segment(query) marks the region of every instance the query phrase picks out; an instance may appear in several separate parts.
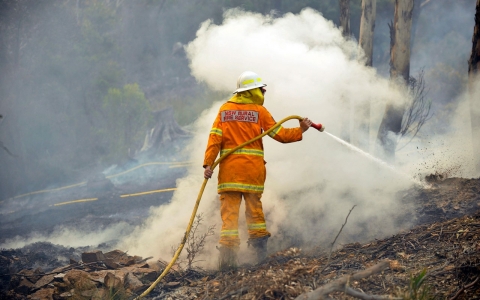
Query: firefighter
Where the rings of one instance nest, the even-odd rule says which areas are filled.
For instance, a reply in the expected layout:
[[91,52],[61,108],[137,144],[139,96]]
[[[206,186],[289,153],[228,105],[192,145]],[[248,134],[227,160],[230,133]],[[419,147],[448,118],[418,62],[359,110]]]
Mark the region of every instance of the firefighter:
[[[236,265],[236,254],[239,248],[240,242],[238,230],[239,207],[243,196],[245,203],[245,213],[249,237],[248,243],[256,250],[257,262],[262,262],[267,256],[267,240],[271,235],[267,230],[261,199],[264,188],[266,172],[262,139],[258,140],[234,152],[221,161],[219,165],[218,184],[217,189],[220,196],[220,209],[222,222],[219,244],[220,255],[219,266],[220,270],[234,269]],[[210,132],[203,165],[205,178],[210,179],[213,173],[211,168],[218,154],[222,155],[231,149],[256,137],[276,124],[270,113],[263,105],[266,85],[256,73],[249,71],[241,73],[237,81],[237,88],[230,99],[221,106]],[[288,143],[302,140],[302,133],[309,129],[313,122],[306,118],[300,121],[300,126],[295,128],[285,128],[281,126],[269,133],[270,137],[282,143]]]

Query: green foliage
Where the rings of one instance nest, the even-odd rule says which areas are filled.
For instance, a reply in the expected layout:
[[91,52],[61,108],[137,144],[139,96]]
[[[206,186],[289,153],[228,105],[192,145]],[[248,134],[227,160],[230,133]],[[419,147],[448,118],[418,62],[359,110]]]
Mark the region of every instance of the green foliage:
[[85,105],[87,112],[99,110],[98,102],[100,104],[110,88],[119,88],[124,81],[125,73],[119,62],[121,55],[116,27],[118,24],[119,18],[114,7],[109,6],[107,2],[95,0],[89,2],[83,11],[79,27],[81,34],[81,42],[75,45],[78,54],[81,58],[82,62],[87,68],[82,70],[86,78],[83,79],[82,85],[87,88],[84,93]]
[[127,292],[123,286],[115,288],[116,287],[110,287],[107,292],[105,296],[104,294],[102,298],[101,296],[100,299],[111,300],[120,300],[129,299]]
[[109,57],[111,53],[115,48],[116,44],[114,34],[114,30],[117,20],[115,11],[109,7],[103,2],[99,1],[92,1],[92,4],[85,9],[83,21],[81,25],[81,29],[83,37],[83,41],[82,46],[89,60],[93,62],[101,61]]
[[401,298],[405,300],[433,300],[436,298],[432,294],[430,286],[425,284],[426,276],[426,269],[423,269],[419,274],[415,276],[411,275],[408,287],[407,287],[406,291],[398,293]]
[[129,150],[136,146],[141,145],[147,128],[151,124],[152,118],[150,104],[137,84],[126,84],[122,89],[110,88],[103,100],[101,114],[104,117],[102,126],[98,132],[106,154],[104,159],[108,162],[112,163],[116,160],[120,160],[129,154]]
[[92,83],[92,94],[95,99],[101,99],[106,94],[107,94],[110,88],[118,86],[120,82],[122,82],[123,77],[124,73],[120,67],[117,62],[111,60],[103,67],[105,68],[100,69],[95,79]]

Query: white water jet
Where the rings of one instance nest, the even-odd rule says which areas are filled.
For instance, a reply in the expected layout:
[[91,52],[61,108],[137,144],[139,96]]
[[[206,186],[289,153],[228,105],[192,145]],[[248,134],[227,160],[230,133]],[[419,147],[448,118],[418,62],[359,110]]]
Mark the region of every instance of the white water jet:
[[324,131],[327,135],[331,137],[338,142],[352,150],[356,151],[357,152],[367,158],[389,169],[395,173],[401,176],[426,189],[432,188],[431,187],[431,186],[414,178],[408,174],[405,173],[400,171],[393,166],[387,163],[355,146],[343,140],[328,132]]

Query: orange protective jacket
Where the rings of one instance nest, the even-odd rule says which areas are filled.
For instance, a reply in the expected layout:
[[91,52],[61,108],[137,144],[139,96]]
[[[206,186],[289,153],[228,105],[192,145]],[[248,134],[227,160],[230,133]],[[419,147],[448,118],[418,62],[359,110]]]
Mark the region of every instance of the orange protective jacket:
[[[203,166],[212,166],[219,153],[221,155],[241,144],[256,137],[276,124],[275,120],[263,105],[263,96],[259,88],[252,90],[236,93],[229,101],[222,105],[211,129],[206,151]],[[229,191],[235,191],[249,193],[263,193],[266,176],[266,172],[262,139],[260,139],[232,153],[220,162],[218,178],[218,193]],[[281,143],[295,142],[302,140],[302,132],[300,127],[290,129],[280,126],[268,135]]]

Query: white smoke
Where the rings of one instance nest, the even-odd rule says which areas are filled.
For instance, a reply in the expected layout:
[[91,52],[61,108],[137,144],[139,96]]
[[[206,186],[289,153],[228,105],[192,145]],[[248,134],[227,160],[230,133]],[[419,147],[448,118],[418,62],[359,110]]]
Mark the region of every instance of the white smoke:
[[5,240],[0,246],[0,248],[9,249],[15,249],[24,247],[24,246],[38,242],[49,242],[56,245],[62,245],[70,247],[80,247],[89,246],[96,247],[100,244],[118,239],[119,236],[130,234],[132,230],[130,225],[124,222],[120,222],[104,227],[100,227],[95,230],[75,227],[57,226],[50,235],[39,232],[33,232],[27,236],[19,236]]
[[[354,41],[345,40],[334,24],[312,9],[305,9],[298,15],[290,14],[277,18],[235,10],[226,11],[222,25],[216,25],[209,21],[204,22],[198,31],[197,36],[186,48],[191,64],[191,71],[198,81],[204,82],[214,90],[230,92],[234,90],[237,78],[245,69],[257,72],[268,85],[265,105],[277,121],[289,115],[300,115],[325,125],[329,133],[340,136],[348,132],[352,133],[351,139],[368,146],[371,153],[387,99],[402,103],[405,94],[391,86],[388,80],[377,75],[376,70],[362,65],[363,55]],[[311,129],[305,133],[302,142],[284,145],[267,138],[264,139],[267,178],[263,200],[268,229],[272,234],[270,251],[293,244],[328,246],[336,235],[350,209],[356,204],[337,243],[363,240],[395,233],[400,229],[397,224],[409,225],[398,220],[413,212],[408,203],[400,203],[396,194],[410,187],[412,182],[386,168],[339,144],[324,134]],[[221,103],[217,103],[201,114],[191,127],[195,137],[185,150],[196,164],[190,167],[186,176],[177,181],[177,189],[168,205],[151,208],[150,217],[132,232],[130,225],[122,223],[90,233],[84,230],[60,228],[47,236],[33,234],[27,238],[10,239],[0,246],[7,248],[18,248],[37,241],[44,241],[71,246],[97,245],[102,242],[125,237],[118,246],[132,254],[169,260],[172,255],[172,247],[176,247],[183,237],[203,181],[203,157],[210,129]],[[446,134],[432,136],[431,129],[420,132],[418,137],[397,153],[397,169],[409,175],[426,174],[439,168],[450,169],[460,166],[457,176],[479,176],[472,168],[472,153],[469,106],[468,98],[466,94],[454,102],[458,105]],[[216,224],[216,236],[208,238],[205,258],[205,267],[214,267],[214,261],[206,258],[216,256],[215,249],[221,224],[216,186],[217,182],[214,177],[208,183],[201,199],[199,211],[204,216],[203,231],[210,225]],[[371,127],[366,137],[357,134],[352,118],[362,119],[360,113],[365,106],[371,109],[370,117],[362,117]],[[246,253],[245,244],[247,237],[243,219],[241,221],[242,252]],[[283,125],[288,128],[298,126],[296,121],[289,121]]]
[[[442,175],[448,177],[478,178],[480,175],[475,168],[476,158],[480,154],[474,154],[474,147],[472,140],[476,141],[478,140],[472,132],[472,113],[479,117],[478,105],[480,97],[480,81],[478,77],[470,82],[471,86],[455,99],[452,100],[450,104],[454,109],[446,115],[441,113],[432,115],[432,118],[420,132],[418,137],[404,147],[399,147],[397,163],[402,166],[404,170],[421,177],[432,174]],[[442,125],[440,131],[445,131],[440,134],[436,131],[435,125]]]
[[[306,9],[297,15],[291,14],[275,19],[263,15],[235,10],[227,10],[223,24],[217,26],[210,21],[203,22],[195,38],[186,48],[191,64],[191,73],[214,90],[233,92],[238,75],[247,70],[255,71],[268,84],[265,105],[277,121],[292,114],[307,117],[326,126],[328,132],[339,136],[350,118],[352,108],[372,106],[372,113],[369,121],[372,132],[378,129],[386,99],[403,102],[403,94],[390,86],[388,81],[376,75],[375,69],[364,66],[355,42],[344,39],[334,24],[312,9]],[[345,239],[355,240],[386,235],[397,231],[395,215],[408,212],[409,208],[396,200],[395,193],[411,186],[411,182],[372,162],[361,155],[345,148],[326,135],[311,129],[304,134],[303,141],[286,145],[280,144],[268,138],[264,139],[267,167],[266,189],[262,199],[267,217],[267,228],[272,232],[271,245],[288,246],[293,240],[311,244],[330,243],[353,205],[358,205],[350,216],[348,228],[344,230]],[[171,247],[177,245],[183,236],[203,179],[202,161],[210,129],[221,103],[216,103],[211,109],[204,111],[194,125],[195,137],[187,150],[197,165],[189,170],[188,175],[177,182],[178,188],[169,205],[153,209],[147,222],[124,242],[133,253],[169,259],[172,253]],[[216,224],[218,232],[221,226],[218,198],[216,194],[216,180],[210,180],[203,196],[200,208],[206,218],[207,225]],[[284,127],[297,127],[298,121],[288,121]],[[247,237],[244,230],[240,235],[244,245]],[[209,252],[217,241],[210,239]]]

